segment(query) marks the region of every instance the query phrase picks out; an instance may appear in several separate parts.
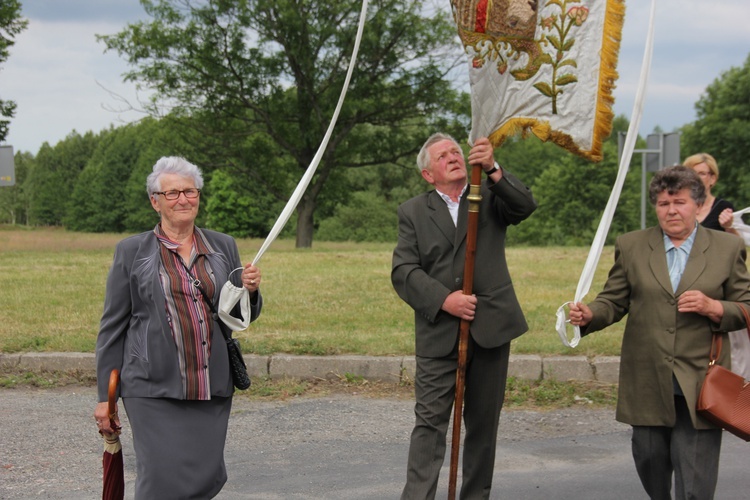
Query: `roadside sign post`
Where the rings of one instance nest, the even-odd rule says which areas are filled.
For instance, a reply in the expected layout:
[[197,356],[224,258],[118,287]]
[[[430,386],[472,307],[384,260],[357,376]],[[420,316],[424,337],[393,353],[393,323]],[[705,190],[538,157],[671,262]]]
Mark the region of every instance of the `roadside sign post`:
[[13,147],[9,145],[0,146],[0,187],[5,186],[15,186],[15,167],[14,162]]

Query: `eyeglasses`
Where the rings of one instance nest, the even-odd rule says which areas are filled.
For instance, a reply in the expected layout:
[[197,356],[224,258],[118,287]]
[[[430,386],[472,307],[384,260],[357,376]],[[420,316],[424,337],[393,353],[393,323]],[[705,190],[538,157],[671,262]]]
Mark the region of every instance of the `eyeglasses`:
[[173,201],[179,199],[180,194],[184,194],[186,198],[191,199],[197,198],[200,194],[201,190],[196,188],[191,188],[183,190],[172,190],[159,192],[155,192],[152,194],[159,195],[163,195],[166,200]]

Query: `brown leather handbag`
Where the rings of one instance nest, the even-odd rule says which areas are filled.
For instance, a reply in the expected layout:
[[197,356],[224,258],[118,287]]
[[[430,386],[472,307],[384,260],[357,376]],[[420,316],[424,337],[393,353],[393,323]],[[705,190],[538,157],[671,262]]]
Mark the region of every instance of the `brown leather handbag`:
[[[721,334],[714,334],[712,341],[709,366],[699,396],[696,409],[698,413],[716,425],[747,441],[750,441],[750,381],[715,363],[721,354],[722,340]],[[750,318],[745,308],[739,305],[750,328]]]

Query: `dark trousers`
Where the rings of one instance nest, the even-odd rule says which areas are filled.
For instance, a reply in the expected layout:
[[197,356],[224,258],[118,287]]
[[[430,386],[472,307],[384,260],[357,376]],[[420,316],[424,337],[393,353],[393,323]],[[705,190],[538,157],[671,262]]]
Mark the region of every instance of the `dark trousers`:
[[696,430],[693,426],[685,398],[681,396],[675,396],[676,422],[674,427],[654,426],[633,426],[632,452],[639,477],[647,493],[652,500],[671,500],[672,477],[674,472],[675,496],[676,500],[713,500],[717,482],[722,435],[722,429]]
[[[470,338],[468,346],[463,418],[465,430],[460,499],[488,499],[491,490],[499,418],[504,399],[510,349],[510,344],[491,349],[483,349]],[[444,459],[446,448],[446,436],[454,403],[458,352],[454,351],[448,358],[429,358],[417,357],[417,368],[415,384],[415,425],[411,437],[407,469],[407,480],[401,498],[405,500],[431,499],[435,497],[439,475]]]

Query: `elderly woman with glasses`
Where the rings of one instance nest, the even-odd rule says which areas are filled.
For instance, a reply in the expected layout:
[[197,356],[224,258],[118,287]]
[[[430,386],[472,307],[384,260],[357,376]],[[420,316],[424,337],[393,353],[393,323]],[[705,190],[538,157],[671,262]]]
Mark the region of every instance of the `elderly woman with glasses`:
[[254,265],[242,266],[237,246],[231,236],[194,226],[199,209],[203,179],[198,167],[179,157],[164,157],[157,161],[147,180],[147,190],[153,208],[161,219],[153,230],[127,238],[117,244],[107,281],[104,307],[96,348],[98,402],[94,415],[101,433],[112,434],[107,407],[109,373],[117,368],[122,376],[119,391],[131,426],[136,457],[135,498],[211,498],[217,495],[227,480],[224,458],[224,448],[234,388],[229,365],[227,347],[215,313],[221,288],[231,278],[249,292],[250,316],[245,322],[253,321],[261,312],[262,300],[259,290],[262,272]]

